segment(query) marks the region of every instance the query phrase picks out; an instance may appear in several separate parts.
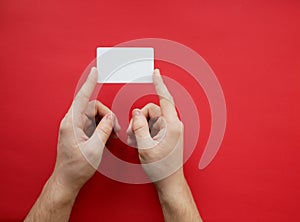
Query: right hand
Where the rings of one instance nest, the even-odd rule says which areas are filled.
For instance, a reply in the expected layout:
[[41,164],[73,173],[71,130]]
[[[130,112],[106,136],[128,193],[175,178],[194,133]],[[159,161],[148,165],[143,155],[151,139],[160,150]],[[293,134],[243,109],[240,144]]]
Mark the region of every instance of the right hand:
[[148,176],[153,182],[160,181],[160,182],[165,181],[173,175],[179,175],[182,179],[183,175],[182,167],[183,155],[183,124],[178,118],[173,99],[163,81],[158,69],[155,69],[153,76],[153,80],[156,92],[159,97],[160,102],[160,106],[150,103],[141,109],[133,109],[132,116],[127,132],[128,136],[128,144],[132,146],[137,146],[140,160],[145,171]]

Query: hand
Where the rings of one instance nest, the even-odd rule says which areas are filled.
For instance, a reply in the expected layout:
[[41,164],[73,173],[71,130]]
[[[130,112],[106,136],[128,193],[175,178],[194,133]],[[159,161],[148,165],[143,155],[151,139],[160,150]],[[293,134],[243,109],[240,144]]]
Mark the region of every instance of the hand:
[[[54,172],[52,176],[55,181],[67,189],[71,189],[73,191],[78,191],[84,185],[86,181],[92,177],[99,165],[101,160],[104,146],[111,134],[114,127],[115,127],[115,131],[119,131],[120,127],[115,116],[110,109],[98,101],[96,100],[89,102],[91,96],[97,83],[97,69],[93,67],[86,81],[81,88],[75,98],[69,110],[61,122],[60,126],[57,153],[57,158]],[[96,118],[102,118],[98,125],[96,125]]]
[[135,108],[132,113],[132,118],[127,130],[128,138],[128,144],[132,146],[137,146],[140,160],[145,171],[148,176],[155,184],[161,205],[165,221],[167,222],[186,221],[202,221],[188,185],[183,173],[182,165],[183,159],[183,124],[178,118],[173,99],[162,79],[160,75],[159,70],[155,70],[153,76],[153,80],[156,92],[158,94],[160,102],[160,107],[154,104],[148,104],[140,110]]
[[140,110],[135,108],[132,113],[132,118],[127,130],[128,138],[128,144],[132,146],[137,145],[140,160],[146,173],[153,182],[160,181],[157,183],[162,183],[174,173],[179,178],[183,178],[182,164],[183,158],[183,124],[178,118],[173,99],[163,81],[158,69],[156,69],[153,75],[153,79],[156,92],[158,94],[160,101],[160,107],[152,103],[148,104]]

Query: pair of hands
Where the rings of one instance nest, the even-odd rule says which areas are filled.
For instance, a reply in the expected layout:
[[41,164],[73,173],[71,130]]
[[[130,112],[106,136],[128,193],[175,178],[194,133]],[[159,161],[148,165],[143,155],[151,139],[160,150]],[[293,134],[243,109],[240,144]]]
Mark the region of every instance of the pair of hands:
[[[69,220],[70,214],[77,195],[82,186],[93,176],[101,161],[103,150],[107,141],[115,130],[116,134],[121,129],[115,116],[111,110],[98,101],[89,101],[97,82],[97,70],[93,68],[86,81],[77,94],[69,110],[61,122],[59,134],[57,158],[55,168],[25,220],[26,221],[59,221],[64,222]],[[129,145],[137,147],[142,165],[146,173],[155,184],[165,221],[170,222],[181,222],[202,221],[188,185],[184,177],[182,168],[183,148],[183,125],[178,118],[172,97],[164,84],[159,72],[155,70],[153,76],[154,85],[160,100],[160,106],[149,104],[142,108],[133,110],[131,120],[127,132]]]
[[[107,141],[113,132],[117,132],[121,130],[116,117],[110,109],[97,100],[93,101],[89,101],[97,83],[97,69],[93,67],[86,81],[77,94],[69,110],[61,122],[59,134],[56,165],[52,176],[53,180],[65,189],[71,192],[78,191],[93,175],[100,164],[104,148]],[[128,136],[128,145],[137,146],[140,160],[145,171],[151,180],[156,182],[157,185],[162,185],[167,183],[172,180],[172,177],[183,178],[182,164],[183,146],[183,125],[177,115],[172,96],[163,82],[160,72],[156,69],[153,75],[153,80],[155,89],[160,101],[160,106],[151,103],[140,109],[133,109],[132,116],[127,132]],[[95,124],[95,118],[99,117],[100,115],[101,119],[98,125]]]

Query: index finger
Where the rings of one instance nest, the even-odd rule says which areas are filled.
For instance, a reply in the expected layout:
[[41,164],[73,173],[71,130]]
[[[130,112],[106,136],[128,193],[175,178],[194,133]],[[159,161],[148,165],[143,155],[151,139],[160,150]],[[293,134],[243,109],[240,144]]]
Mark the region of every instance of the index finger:
[[88,105],[89,101],[90,98],[96,86],[97,82],[97,69],[94,67],[93,67],[90,72],[87,78],[87,79],[80,89],[75,98],[72,105],[72,109],[74,113],[79,115],[83,113],[86,109]]
[[160,101],[160,105],[162,114],[166,119],[171,119],[177,117],[177,113],[175,107],[173,98],[168,89],[164,83],[162,78],[158,69],[156,69],[154,70],[153,79],[155,89]]

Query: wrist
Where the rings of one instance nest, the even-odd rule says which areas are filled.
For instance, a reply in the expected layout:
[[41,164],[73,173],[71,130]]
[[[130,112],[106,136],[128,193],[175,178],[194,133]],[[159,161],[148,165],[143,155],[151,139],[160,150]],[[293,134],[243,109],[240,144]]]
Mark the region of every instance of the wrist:
[[155,182],[155,186],[157,191],[160,198],[161,199],[167,199],[171,198],[175,196],[175,197],[179,194],[183,192],[187,185],[186,178],[185,180],[184,174],[182,168],[166,178],[159,181]]
[[44,188],[51,196],[52,201],[56,203],[58,206],[62,206],[66,205],[73,204],[75,200],[80,189],[71,189],[70,187],[66,186],[60,182],[60,181],[54,174],[52,175],[51,175],[44,187]]

